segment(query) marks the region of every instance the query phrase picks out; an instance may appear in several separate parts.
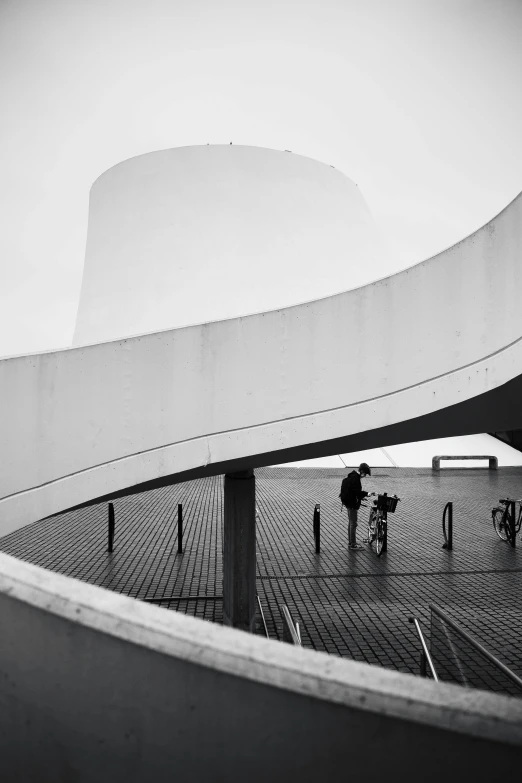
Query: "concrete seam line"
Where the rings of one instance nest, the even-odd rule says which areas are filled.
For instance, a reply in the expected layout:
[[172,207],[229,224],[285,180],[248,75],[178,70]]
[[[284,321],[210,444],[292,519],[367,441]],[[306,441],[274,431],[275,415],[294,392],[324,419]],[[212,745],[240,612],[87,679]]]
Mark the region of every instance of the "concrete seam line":
[[410,676],[297,648],[206,623],[173,612],[169,613],[127,597],[53,573],[3,554],[0,558],[0,591],[7,596],[88,628],[181,660],[266,685],[353,708],[382,714],[493,740],[522,746],[522,703],[517,699],[476,691],[467,691],[450,684],[439,685]]
[[511,568],[452,570],[397,572],[355,573],[332,572],[332,573],[325,572],[321,574],[308,573],[290,574],[274,576],[266,574],[259,574],[255,577],[262,581],[281,580],[296,581],[309,579],[319,581],[323,579],[342,579],[353,578],[358,579],[387,578],[385,579],[419,576],[423,576],[432,577],[450,575],[475,575],[521,573],[522,567]]
[[[413,389],[424,387],[443,378],[450,378],[472,367],[476,367],[489,359],[502,354],[522,342],[522,336],[511,343],[496,351],[471,363],[446,373],[441,374],[425,380],[382,395],[336,407],[305,414],[301,414],[256,424],[247,425],[229,430],[224,430],[184,439],[145,449],[85,468],[17,492],[6,495],[0,498],[0,502],[25,495],[37,490],[54,485],[76,476],[84,475],[102,468],[121,463],[138,457],[163,451],[178,446],[208,440],[217,437],[231,435],[241,432],[253,431],[287,422],[312,420],[316,417],[351,409],[357,406],[368,405],[375,402],[393,398]],[[491,388],[497,388],[504,385],[505,381]],[[472,395],[468,400],[480,395]]]

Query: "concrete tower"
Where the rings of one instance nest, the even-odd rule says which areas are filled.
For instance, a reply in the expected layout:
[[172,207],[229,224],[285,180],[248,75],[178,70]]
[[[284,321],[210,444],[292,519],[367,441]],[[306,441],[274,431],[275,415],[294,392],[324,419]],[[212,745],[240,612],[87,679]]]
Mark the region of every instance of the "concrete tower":
[[74,339],[75,345],[101,341],[278,308],[336,293],[360,283],[378,275],[377,262],[382,261],[381,248],[370,213],[355,183],[330,166],[287,152],[232,145],[211,145],[167,150],[143,155],[118,164],[100,176],[91,189],[88,234],[82,289]]

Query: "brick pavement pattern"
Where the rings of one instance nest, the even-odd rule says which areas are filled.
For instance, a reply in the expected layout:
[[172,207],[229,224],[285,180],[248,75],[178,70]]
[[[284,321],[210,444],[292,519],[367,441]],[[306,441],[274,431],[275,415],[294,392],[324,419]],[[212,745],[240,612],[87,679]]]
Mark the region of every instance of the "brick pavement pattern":
[[[522,677],[522,608],[520,600],[522,581],[522,538],[514,549],[498,538],[492,526],[491,509],[501,497],[522,497],[522,468],[502,468],[498,470],[443,468],[440,473],[427,469],[380,468],[362,482],[365,490],[396,494],[402,499],[395,513],[388,516],[388,551],[379,559],[368,545],[356,552],[347,549],[347,516],[337,497],[345,469],[305,468],[266,468],[257,470],[257,588],[270,638],[284,638],[280,605],[285,602],[300,625],[303,646],[416,675],[419,671],[420,643],[408,616],[417,616],[428,639],[430,631],[429,603],[435,603],[516,673]],[[161,606],[221,624],[222,620],[222,547],[223,477],[214,477],[168,487],[118,500],[114,502],[116,522],[114,553],[107,553],[107,504],[99,504],[41,520],[0,539],[0,549],[21,559],[138,599],[155,599]],[[453,501],[453,551],[443,550],[442,513],[447,500]],[[312,529],[314,504],[321,503],[321,553],[316,555]],[[177,504],[182,502],[184,519],[183,554],[177,553]],[[359,511],[358,543],[367,535],[368,507]],[[265,633],[258,616],[257,633]]]

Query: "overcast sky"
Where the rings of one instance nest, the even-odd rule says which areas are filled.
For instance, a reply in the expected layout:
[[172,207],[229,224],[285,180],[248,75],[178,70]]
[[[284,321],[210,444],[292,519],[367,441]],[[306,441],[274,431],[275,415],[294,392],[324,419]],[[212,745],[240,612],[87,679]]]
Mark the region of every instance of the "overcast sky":
[[[230,2],[159,0],[0,0],[1,205],[0,260],[0,355],[66,346],[71,342],[81,281],[90,186],[101,173],[123,159],[158,149],[203,143],[233,143],[285,149],[331,164],[357,182],[391,250],[383,262],[383,275],[421,260],[470,234],[507,205],[522,189],[521,131],[522,125],[522,2],[518,0],[353,0]],[[231,301],[231,316],[238,305]]]

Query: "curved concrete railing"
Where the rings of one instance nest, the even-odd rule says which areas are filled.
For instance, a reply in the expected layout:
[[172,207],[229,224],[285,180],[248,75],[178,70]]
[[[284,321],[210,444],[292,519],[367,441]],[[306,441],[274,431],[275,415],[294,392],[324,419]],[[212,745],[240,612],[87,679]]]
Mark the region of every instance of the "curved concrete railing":
[[2,739],[2,778],[6,780],[101,781],[226,781],[306,780],[340,780],[349,768],[351,777],[360,782],[381,779],[384,770],[393,780],[460,781],[464,769],[475,781],[513,780],[519,769],[522,750],[522,703],[516,699],[433,682],[305,650],[169,612],[38,568],[0,553],[0,615],[3,621],[0,648],[0,735]]
[[355,290],[281,310],[67,350],[0,360],[0,456],[0,535],[62,509],[149,481],[203,475],[391,443],[481,431],[497,431],[521,426],[522,310],[518,304],[522,281],[522,194],[486,226],[442,254],[400,273]]

